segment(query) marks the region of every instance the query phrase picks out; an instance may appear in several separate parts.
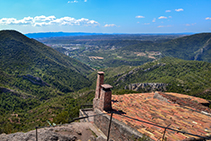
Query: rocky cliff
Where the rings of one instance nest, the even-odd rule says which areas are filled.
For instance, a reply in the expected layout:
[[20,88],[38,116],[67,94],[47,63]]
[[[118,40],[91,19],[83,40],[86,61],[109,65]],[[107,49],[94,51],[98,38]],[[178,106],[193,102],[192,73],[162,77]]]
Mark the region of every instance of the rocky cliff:
[[167,88],[168,84],[162,83],[135,83],[131,84],[127,85],[126,84],[125,89],[127,89],[135,91],[145,90],[146,91],[157,91],[155,90],[160,91],[166,91],[166,86]]

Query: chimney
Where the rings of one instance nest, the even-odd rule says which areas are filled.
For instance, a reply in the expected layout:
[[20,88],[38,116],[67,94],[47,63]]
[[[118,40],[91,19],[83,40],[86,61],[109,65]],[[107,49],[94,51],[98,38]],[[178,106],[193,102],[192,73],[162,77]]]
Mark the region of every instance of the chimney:
[[96,108],[102,111],[104,110],[108,110],[112,109],[111,102],[111,94],[112,96],[111,88],[113,88],[112,86],[108,84],[104,84],[104,72],[100,71],[102,72],[98,72],[97,77],[96,90],[95,94],[95,98],[93,100],[93,106],[94,110]]
[[100,86],[102,87],[101,90],[100,102],[99,107],[100,105],[99,109],[102,110],[111,110],[112,109],[111,102],[111,97],[112,95],[111,88],[114,88],[110,85],[108,84],[104,84]]
[[97,80],[96,87],[95,98],[98,99],[100,98],[101,85],[104,84],[104,72],[100,71],[99,73],[98,71]]

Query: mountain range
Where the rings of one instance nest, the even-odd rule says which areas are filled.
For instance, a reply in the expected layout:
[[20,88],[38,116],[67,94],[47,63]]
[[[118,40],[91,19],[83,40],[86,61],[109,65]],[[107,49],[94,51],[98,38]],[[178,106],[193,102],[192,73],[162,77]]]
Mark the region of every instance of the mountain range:
[[[79,32],[41,32],[37,33],[29,33],[25,34],[27,37],[32,38],[39,39],[37,38],[42,38],[57,37],[77,36],[98,35],[110,35],[125,36],[130,35],[132,34],[120,33],[95,33]],[[188,32],[186,33],[174,33],[160,34],[156,33],[146,34],[133,34],[137,36],[144,35],[190,35],[195,33]]]
[[196,34],[188,36],[180,37],[166,42],[158,43],[151,42],[147,41],[143,42],[133,45],[127,46],[121,49],[121,51],[132,51],[137,52],[154,51],[158,51],[162,53],[162,56],[167,56],[174,57],[187,60],[197,60],[202,61],[211,62],[211,33],[199,33],[201,34]]
[[[152,37],[147,35],[140,38],[144,40],[138,40],[139,36],[128,36],[131,40],[125,40],[126,35],[118,36],[114,35],[110,40],[111,36],[103,35],[94,41],[94,36],[90,36],[86,41],[74,39],[70,41],[66,36],[64,42],[72,43],[76,43],[80,42],[83,48],[78,50],[74,58],[63,54],[49,47],[14,30],[4,30],[0,32],[0,128],[0,133],[8,133],[22,131],[32,130],[37,126],[48,125],[46,120],[57,124],[67,122],[78,116],[78,111],[81,105],[85,103],[90,103],[94,97],[96,78],[97,71],[101,70],[105,72],[105,82],[114,86],[112,94],[120,94],[151,91],[148,87],[149,83],[154,85],[159,84],[165,84],[165,91],[177,92],[196,96],[211,100],[211,83],[210,44],[211,33],[205,33],[188,36],[157,35]],[[80,59],[84,62],[98,61],[95,65],[103,65],[96,71],[89,66],[79,61]],[[147,86],[136,90],[128,88],[142,83]],[[95,56],[104,57],[104,59],[97,60]],[[56,37],[52,41],[59,43]],[[107,38],[102,40],[102,36]]]
[[166,56],[188,60],[195,60],[202,61],[211,62],[211,33],[198,33],[200,34],[188,35],[179,34],[157,35],[144,34],[136,35],[104,35],[82,36],[60,37],[40,39],[40,41],[52,47],[58,51],[89,65],[90,66],[95,69],[111,67],[117,67],[123,65],[138,66],[143,64]]
[[61,37],[68,36],[80,36],[95,35],[100,35],[103,33],[92,33],[78,32],[69,32],[71,33],[65,32],[47,32],[43,33],[32,33],[24,34],[28,37],[31,38],[40,38],[55,37],[59,37],[63,36]]

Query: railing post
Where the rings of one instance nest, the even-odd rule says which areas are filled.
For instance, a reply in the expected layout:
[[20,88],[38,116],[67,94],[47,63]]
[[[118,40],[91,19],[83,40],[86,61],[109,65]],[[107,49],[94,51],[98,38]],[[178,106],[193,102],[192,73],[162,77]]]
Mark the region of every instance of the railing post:
[[163,136],[162,141],[164,141],[164,136],[165,138],[166,129],[172,124],[170,124],[165,128]]
[[36,141],[38,141],[38,136],[37,131],[38,127],[36,127]]
[[111,114],[109,126],[108,132],[107,141],[109,141],[109,138],[111,125],[113,113],[112,111]]

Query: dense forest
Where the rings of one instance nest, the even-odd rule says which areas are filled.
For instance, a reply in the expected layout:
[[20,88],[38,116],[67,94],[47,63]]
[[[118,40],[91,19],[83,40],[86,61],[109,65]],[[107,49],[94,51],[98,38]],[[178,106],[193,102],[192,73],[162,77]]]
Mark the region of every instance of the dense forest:
[[[55,97],[57,102],[60,97],[64,98],[66,95],[69,100],[78,101],[70,95],[75,92],[83,88],[91,86],[91,81],[85,76],[93,71],[90,67],[74,59],[62,54],[51,48],[33,39],[31,39],[16,31],[0,31],[0,80],[0,128],[0,132],[11,133],[11,132],[24,131],[32,129],[36,126],[46,124],[46,120],[56,119],[56,115],[60,113],[63,108],[54,108],[58,111],[50,114],[43,109],[46,104],[49,105]],[[73,103],[71,102],[71,106],[75,107]],[[33,109],[36,111],[33,113]]]
[[[112,94],[121,94],[147,92],[152,91],[149,89],[140,89],[137,91],[127,89],[128,85],[136,83],[161,83],[168,84],[165,91],[181,93],[200,97],[211,100],[211,67],[210,60],[211,34],[206,33],[193,35],[190,36],[177,34],[173,35],[94,35],[80,36],[62,37],[40,38],[41,43],[34,39],[31,39],[16,31],[0,31],[0,126],[0,133],[8,133],[32,130],[37,126],[48,125],[47,121],[57,124],[62,124],[71,121],[73,118],[78,116],[78,111],[81,105],[87,103],[91,104],[94,97],[97,70],[105,71],[105,82],[114,86]],[[50,48],[42,43],[49,44]]]

